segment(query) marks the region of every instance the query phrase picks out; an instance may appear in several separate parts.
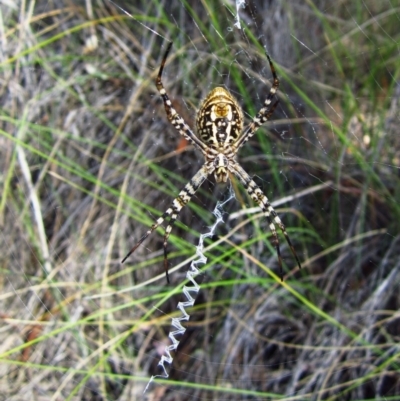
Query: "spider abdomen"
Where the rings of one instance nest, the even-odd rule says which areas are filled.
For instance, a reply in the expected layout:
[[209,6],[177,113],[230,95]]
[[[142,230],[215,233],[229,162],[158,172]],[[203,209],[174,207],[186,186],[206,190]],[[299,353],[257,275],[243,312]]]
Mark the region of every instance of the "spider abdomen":
[[217,146],[223,144],[231,144],[235,142],[241,133],[243,125],[243,114],[235,98],[225,89],[221,87],[215,87],[202,102],[196,118],[197,132],[201,140],[209,145]]

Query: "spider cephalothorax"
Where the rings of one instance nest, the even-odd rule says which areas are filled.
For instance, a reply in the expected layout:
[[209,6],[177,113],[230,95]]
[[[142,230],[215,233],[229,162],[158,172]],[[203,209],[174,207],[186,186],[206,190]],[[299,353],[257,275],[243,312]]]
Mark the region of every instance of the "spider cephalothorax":
[[221,87],[217,87],[208,94],[201,104],[196,119],[197,137],[173,107],[171,102],[162,83],[162,74],[172,43],[170,43],[164,55],[156,81],[157,88],[163,100],[165,109],[169,120],[178,132],[204,154],[205,163],[174,200],[169,208],[155,222],[123,259],[122,264],[166,218],[170,219],[164,235],[164,264],[168,283],[169,281],[168,271],[167,244],[172,227],[181,211],[209,175],[214,174],[216,182],[226,182],[230,174],[234,175],[239,178],[247,192],[253,200],[261,209],[268,220],[279,262],[281,279],[283,279],[282,260],[280,252],[279,241],[275,226],[275,223],[280,228],[300,268],[300,262],[283,224],[263,192],[239,164],[236,160],[236,155],[238,151],[249,138],[253,136],[256,130],[271,117],[279,101],[276,101],[271,107],[272,99],[280,84],[271,60],[267,53],[267,56],[273,77],[273,84],[262,108],[243,132],[243,113],[237,101],[230,92]]

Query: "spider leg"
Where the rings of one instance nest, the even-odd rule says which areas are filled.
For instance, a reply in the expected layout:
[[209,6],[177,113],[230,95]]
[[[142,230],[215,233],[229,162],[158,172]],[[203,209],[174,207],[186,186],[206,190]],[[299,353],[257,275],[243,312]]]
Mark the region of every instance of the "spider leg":
[[174,199],[170,207],[164,212],[162,216],[157,219],[150,228],[131,249],[121,262],[124,263],[129,256],[134,252],[155,229],[163,223],[166,218],[170,217],[169,223],[165,230],[164,241],[164,265],[167,281],[169,283],[167,248],[168,239],[170,235],[173,226],[181,210],[190,200],[208,176],[208,175],[214,171],[205,165],[193,176],[193,177],[180,192],[177,198]]
[[279,102],[279,99],[271,106],[273,96],[275,95],[279,87],[279,81],[276,73],[275,68],[268,54],[266,54],[270,66],[271,72],[273,76],[273,84],[267,97],[265,101],[264,100],[264,105],[253,119],[251,123],[244,129],[243,133],[240,138],[236,141],[235,146],[237,150],[246,143],[254,134],[259,127],[267,121],[269,120],[276,108]]
[[276,223],[283,234],[300,269],[301,269],[301,263],[287,233],[284,225],[270,203],[268,199],[254,181],[240,165],[236,162],[231,164],[230,171],[234,173],[239,178],[247,192],[256,204],[260,207],[267,219],[273,236],[273,243],[277,252],[280,271],[280,277],[283,282],[283,276],[282,259],[279,244],[279,240],[275,226]]
[[166,113],[169,121],[182,136],[191,143],[198,149],[204,153],[206,152],[207,146],[197,137],[186,123],[183,118],[179,115],[172,105],[172,103],[167,94],[162,82],[162,75],[165,64],[170,50],[172,46],[172,42],[170,42],[163,57],[159,71],[156,81],[156,86],[163,100]]

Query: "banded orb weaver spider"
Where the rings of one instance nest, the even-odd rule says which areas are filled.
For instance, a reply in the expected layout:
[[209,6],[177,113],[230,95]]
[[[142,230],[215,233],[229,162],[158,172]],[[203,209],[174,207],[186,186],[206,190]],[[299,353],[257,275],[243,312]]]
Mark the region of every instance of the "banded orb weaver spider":
[[168,45],[162,61],[156,81],[156,86],[162,98],[167,116],[169,121],[181,135],[203,154],[205,160],[204,164],[172,202],[171,206],[159,217],[122,260],[122,264],[165,219],[169,217],[169,223],[165,230],[164,241],[164,266],[167,280],[169,284],[167,245],[172,228],[181,210],[190,200],[209,175],[214,174],[216,182],[226,182],[230,173],[237,176],[252,199],[262,210],[268,221],[277,255],[280,269],[280,277],[283,281],[282,258],[275,224],[280,228],[300,269],[301,265],[298,257],[282,222],[266,197],[258,186],[236,160],[237,151],[253,136],[257,129],[271,117],[279,102],[278,99],[271,107],[272,99],[278,89],[279,83],[274,66],[268,54],[266,54],[273,78],[273,84],[263,106],[243,132],[243,113],[237,101],[230,92],[221,87],[217,87],[210,92],[203,101],[197,114],[196,123],[198,136],[195,135],[191,129],[173,107],[162,82],[162,74],[173,42]]

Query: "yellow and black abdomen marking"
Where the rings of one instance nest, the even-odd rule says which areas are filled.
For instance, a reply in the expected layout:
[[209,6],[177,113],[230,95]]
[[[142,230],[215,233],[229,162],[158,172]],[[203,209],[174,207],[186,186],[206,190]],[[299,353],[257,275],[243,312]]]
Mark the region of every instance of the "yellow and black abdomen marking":
[[221,87],[217,87],[211,91],[203,101],[197,114],[196,122],[198,135],[203,142],[211,145],[232,144],[237,140],[241,133],[243,126],[243,114],[235,98],[228,91]]

